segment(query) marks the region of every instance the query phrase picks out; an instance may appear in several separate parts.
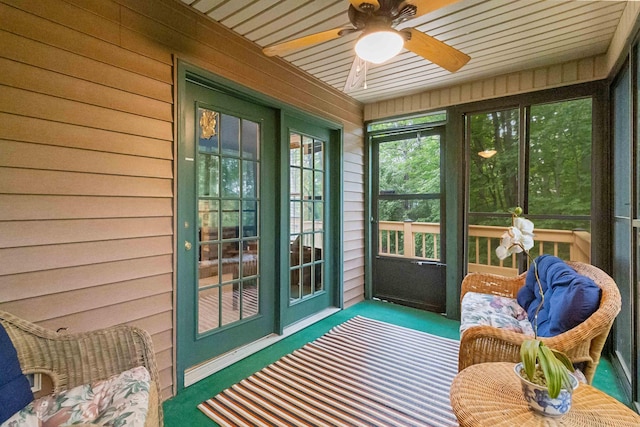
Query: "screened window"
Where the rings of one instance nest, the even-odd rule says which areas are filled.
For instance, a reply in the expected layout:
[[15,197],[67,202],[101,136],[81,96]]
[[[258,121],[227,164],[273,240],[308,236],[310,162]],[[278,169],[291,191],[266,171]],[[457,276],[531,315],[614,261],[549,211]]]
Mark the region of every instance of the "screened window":
[[535,223],[535,245],[530,252],[532,256],[551,254],[566,260],[591,262],[591,196],[592,98],[577,99],[467,115],[468,167],[468,271],[482,271],[515,276],[519,271],[516,255],[500,261],[494,253],[505,227],[511,225],[509,212],[517,206],[523,207],[525,215]]

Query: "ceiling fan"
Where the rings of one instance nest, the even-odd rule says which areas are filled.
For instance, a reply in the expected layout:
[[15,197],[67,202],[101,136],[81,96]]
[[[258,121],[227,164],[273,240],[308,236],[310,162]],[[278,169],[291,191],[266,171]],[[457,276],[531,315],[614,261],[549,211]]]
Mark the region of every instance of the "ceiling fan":
[[298,49],[332,40],[352,33],[363,31],[354,48],[357,55],[344,88],[345,93],[354,89],[361,83],[362,71],[367,62],[382,63],[398,54],[403,47],[423,57],[429,61],[451,72],[457,71],[471,59],[468,55],[414,28],[394,29],[401,23],[454,3],[460,0],[350,0],[348,16],[353,27],[349,28],[340,27],[265,47],[262,51],[268,56],[282,56]]

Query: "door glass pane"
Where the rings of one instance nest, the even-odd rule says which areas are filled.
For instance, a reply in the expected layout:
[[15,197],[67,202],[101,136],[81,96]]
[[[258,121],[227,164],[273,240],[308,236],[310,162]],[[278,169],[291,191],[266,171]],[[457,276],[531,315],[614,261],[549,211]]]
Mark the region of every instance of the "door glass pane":
[[201,226],[200,229],[200,242],[218,240],[219,202],[214,200],[199,199],[199,218]]
[[304,298],[311,297],[315,294],[324,290],[322,282],[322,270],[324,266],[323,246],[324,216],[324,187],[324,162],[325,142],[310,136],[292,132],[290,136],[290,165],[289,169],[290,207],[290,301],[295,302]]
[[222,286],[221,290],[222,298],[221,307],[222,317],[222,326],[235,322],[240,320],[240,309],[239,284],[231,284]]
[[245,198],[256,198],[257,195],[256,190],[258,186],[258,178],[259,176],[258,163],[253,161],[242,161],[242,193]]
[[242,313],[242,317],[245,318],[257,315],[259,311],[258,298],[257,289],[258,291],[257,280],[250,280],[243,282],[242,287],[241,299]]
[[241,204],[243,205],[242,220],[242,237],[254,237],[258,235],[258,203],[254,201],[245,201]]
[[[258,173],[260,165],[258,148],[260,131],[259,124],[199,107],[200,127],[197,163],[199,238],[197,254],[198,258],[198,331],[202,334],[258,314],[259,304],[259,276],[258,265],[259,229],[259,186]],[[220,136],[221,151],[218,150],[218,136]]]
[[423,126],[427,116],[422,116],[369,125],[372,151],[372,195],[374,203],[372,207],[372,251],[372,296],[396,303],[441,313],[445,310],[445,278],[446,264],[443,239],[444,203],[442,162],[444,123],[440,123],[436,126]]
[[201,291],[199,294],[198,315],[198,332],[203,333],[219,327],[219,313],[218,309],[219,305],[219,288],[212,288]]
[[378,255],[421,258],[432,260],[440,260],[441,255],[440,224],[440,199],[405,199],[403,200],[379,200],[378,209],[378,215],[380,219],[378,223],[378,246],[377,251]]
[[301,149],[302,139],[302,135],[293,133],[290,136],[290,166],[301,166],[301,159],[302,153]]
[[314,173],[314,199],[317,200],[322,200],[323,193],[324,189],[324,174],[321,172],[316,170]]
[[303,163],[303,167],[308,168],[312,168],[314,164],[314,146],[313,139],[307,136],[303,136],[302,139],[303,146],[302,147]]
[[311,200],[313,197],[313,175],[314,171],[310,169],[302,169],[302,200]]
[[248,120],[242,120],[242,147],[243,157],[257,160],[259,155],[259,124]]
[[239,156],[240,138],[240,119],[231,115],[221,114],[221,124],[220,128],[221,144],[222,153],[228,155]]
[[421,136],[419,133],[417,136],[410,135],[404,139],[381,143],[379,147],[379,187],[381,195],[388,195],[440,193],[440,135]]
[[302,231],[302,210],[301,206],[302,206],[301,202],[297,201],[290,201],[290,232],[292,235],[292,241],[294,240],[293,236]]
[[378,240],[377,254],[383,256],[421,258],[431,260],[441,260],[440,219],[440,134],[422,136],[418,133],[405,136],[400,139],[380,143],[378,147],[378,184],[379,190],[377,211],[378,223]]
[[203,154],[198,159],[198,182],[199,190],[198,192],[200,196],[209,196],[216,197],[219,193],[219,156]]
[[222,158],[221,165],[221,183],[222,191],[221,193],[223,197],[232,197],[240,195],[240,160],[233,158]]
[[323,164],[324,160],[324,146],[321,141],[316,140],[314,143],[314,168],[317,170],[324,170]]

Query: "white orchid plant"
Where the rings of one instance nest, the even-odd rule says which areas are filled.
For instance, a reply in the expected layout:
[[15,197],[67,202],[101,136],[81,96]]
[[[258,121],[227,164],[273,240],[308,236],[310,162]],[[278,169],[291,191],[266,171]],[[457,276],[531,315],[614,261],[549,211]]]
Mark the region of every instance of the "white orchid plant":
[[512,225],[501,237],[501,243],[496,249],[496,254],[501,261],[514,253],[528,252],[534,246],[534,233],[533,235],[534,226],[533,222],[521,216],[522,212],[522,208],[516,207],[512,213]]
[[[517,207],[511,212],[512,218],[512,224],[502,236],[500,244],[496,249],[496,254],[501,261],[515,253],[525,253],[532,263],[541,299],[534,316],[534,339],[526,340],[521,345],[521,358],[525,374],[530,381],[542,384],[548,387],[549,395],[553,398],[558,396],[563,386],[571,392],[569,372],[573,371],[573,366],[570,360],[564,353],[549,348],[537,338],[538,314],[544,303],[544,294],[538,274],[537,264],[534,259],[530,256],[529,251],[534,245],[534,225],[532,221],[520,216],[523,212],[522,208]],[[542,376],[538,373],[537,366],[542,372]]]

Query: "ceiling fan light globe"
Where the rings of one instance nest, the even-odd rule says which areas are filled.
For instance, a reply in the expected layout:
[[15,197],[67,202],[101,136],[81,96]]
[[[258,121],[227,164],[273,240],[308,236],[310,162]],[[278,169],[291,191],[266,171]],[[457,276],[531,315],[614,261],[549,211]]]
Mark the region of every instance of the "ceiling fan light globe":
[[404,39],[396,31],[378,31],[369,33],[360,37],[355,47],[356,54],[362,59],[368,62],[379,64],[384,62],[394,57],[401,51],[404,44]]

